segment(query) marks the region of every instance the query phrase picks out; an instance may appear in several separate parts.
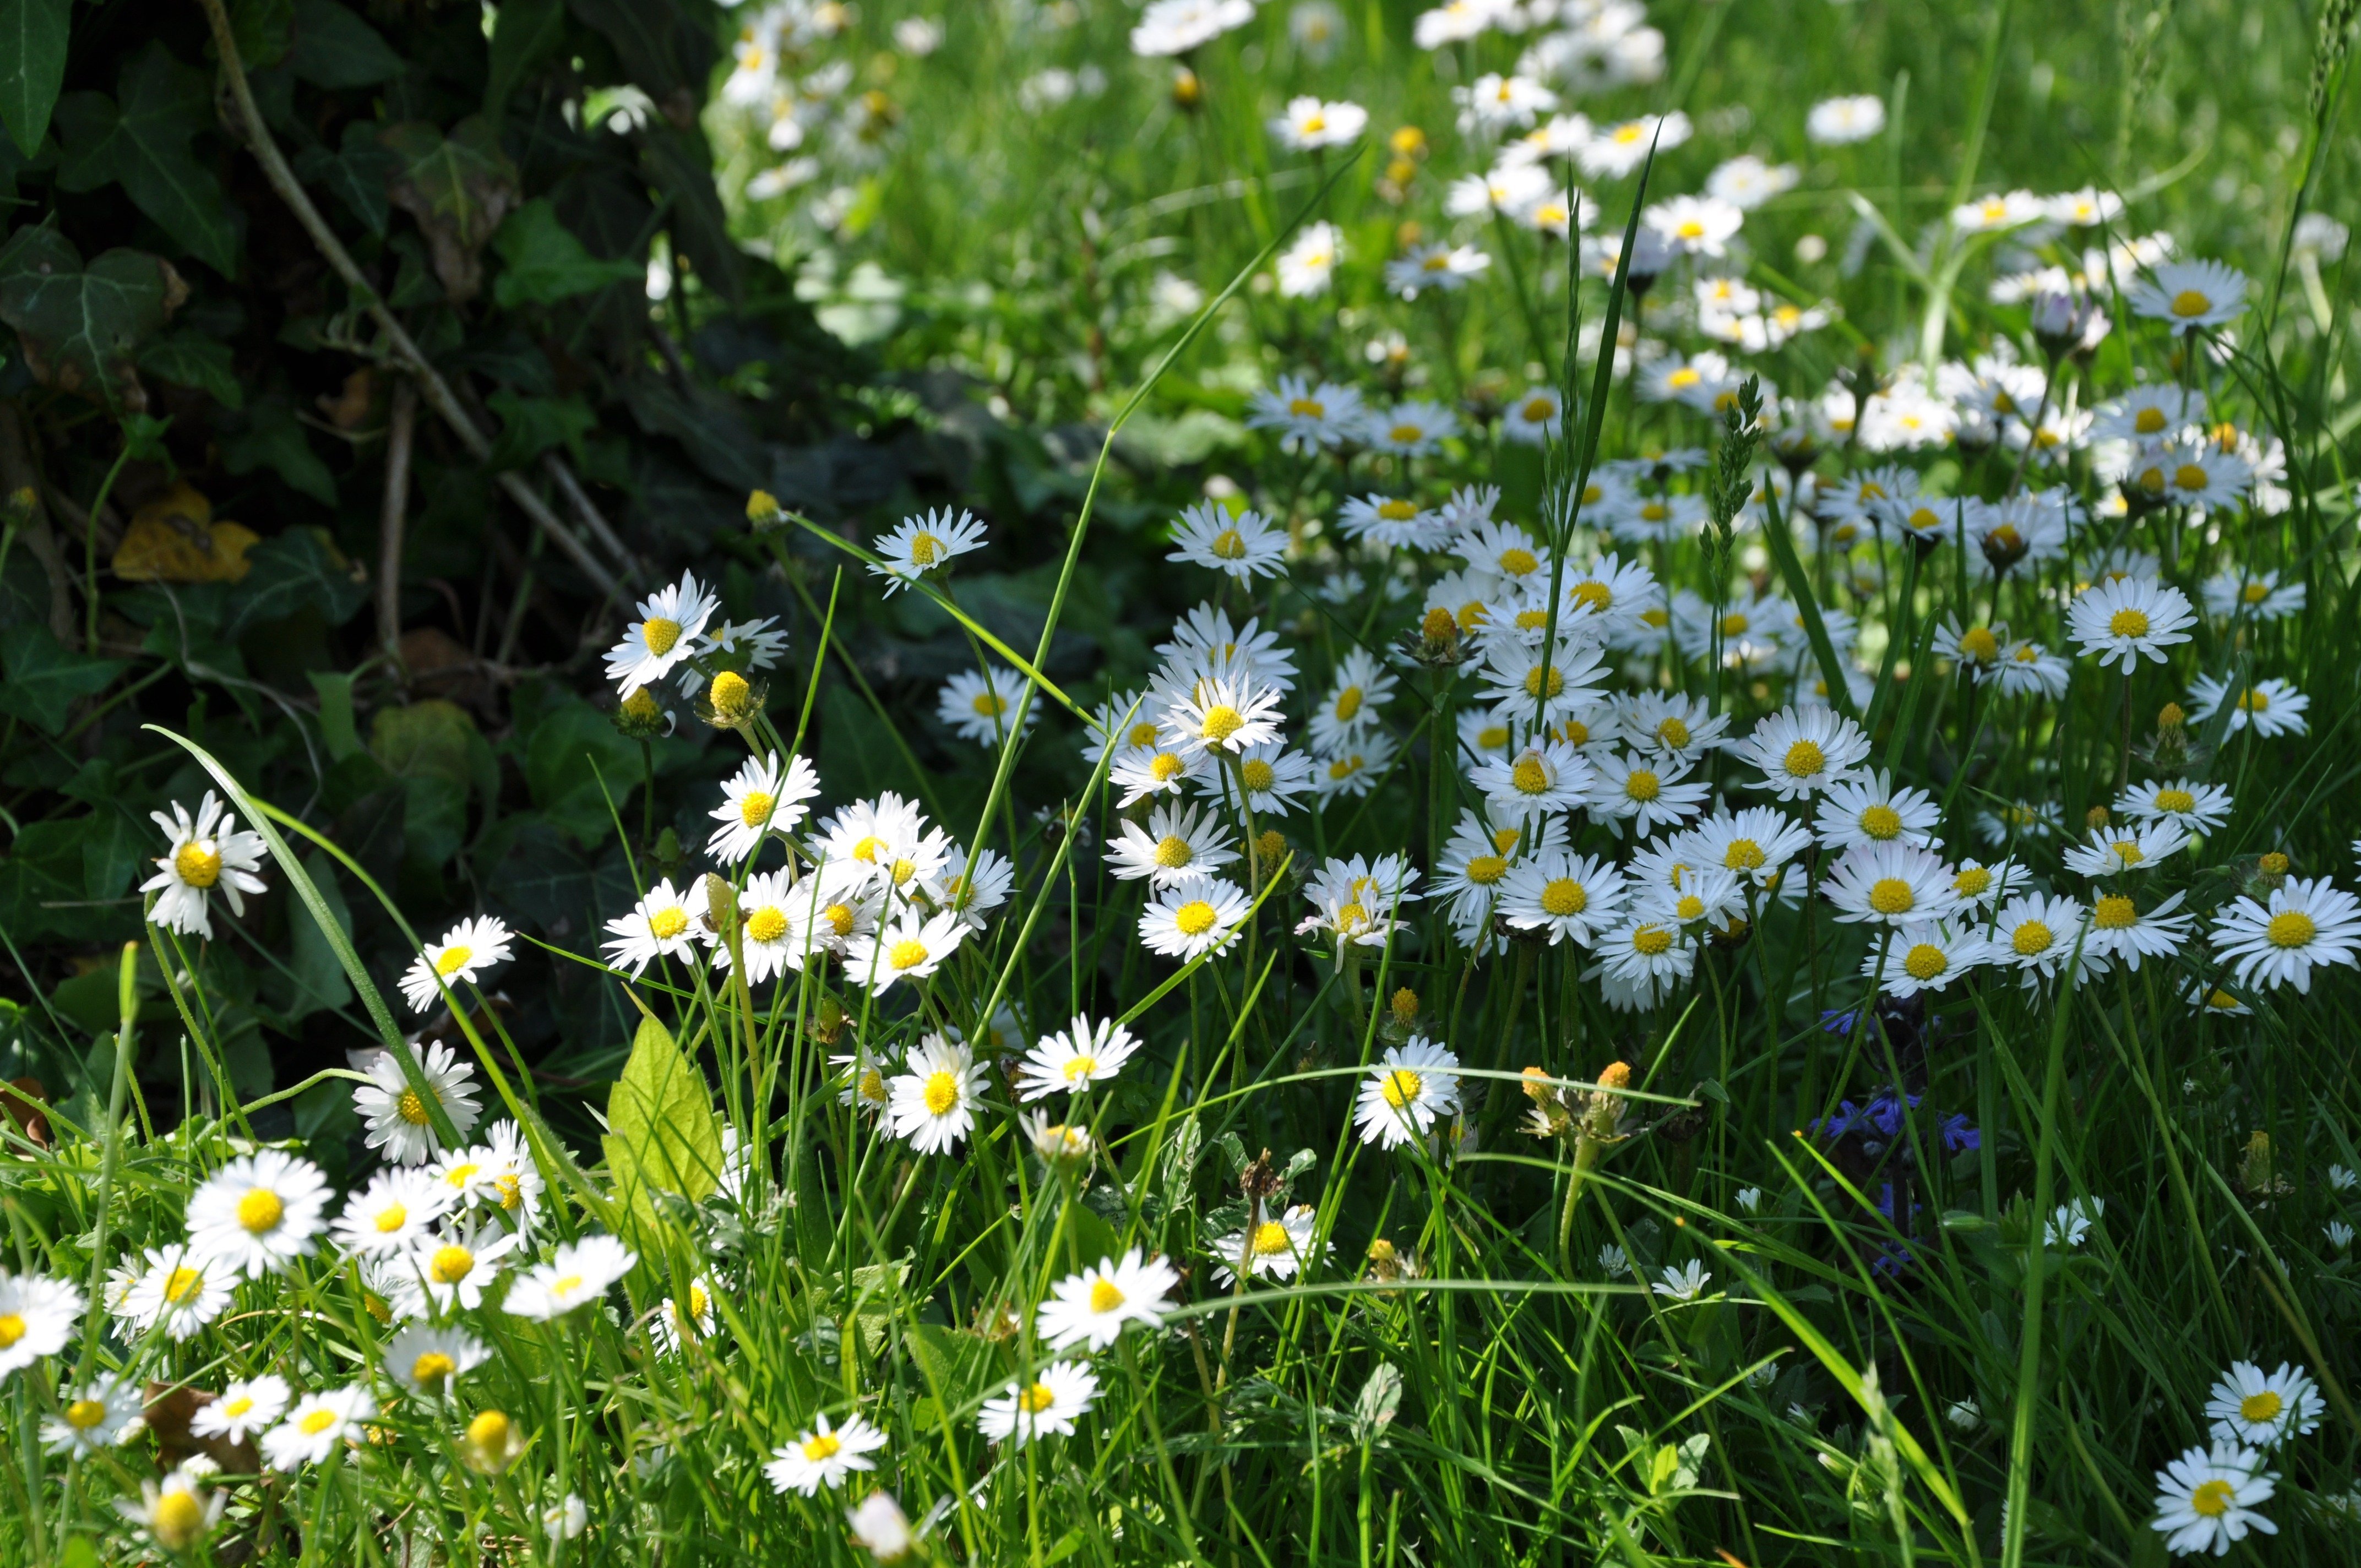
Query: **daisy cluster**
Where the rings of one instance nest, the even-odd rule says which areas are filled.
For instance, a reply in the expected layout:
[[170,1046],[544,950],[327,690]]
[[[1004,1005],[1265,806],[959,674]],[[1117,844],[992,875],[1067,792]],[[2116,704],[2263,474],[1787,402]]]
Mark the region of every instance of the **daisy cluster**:
[[2267,1467],[2277,1451],[2316,1430],[2325,1407],[2315,1383],[2303,1369],[2283,1363],[2272,1372],[2241,1360],[2213,1384],[2202,1413],[2210,1421],[2210,1445],[2192,1446],[2157,1474],[2157,1516],[2151,1527],[2165,1537],[2167,1549],[2177,1554],[2224,1556],[2251,1532],[2277,1534],[2279,1526],[2257,1509],[2273,1497],[2279,1477]]

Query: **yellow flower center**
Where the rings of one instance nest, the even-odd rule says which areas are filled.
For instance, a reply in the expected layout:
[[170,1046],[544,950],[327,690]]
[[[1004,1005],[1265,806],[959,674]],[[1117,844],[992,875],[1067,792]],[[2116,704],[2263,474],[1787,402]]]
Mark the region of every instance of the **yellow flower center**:
[[1257,758],[1246,761],[1240,767],[1241,782],[1249,792],[1259,793],[1269,790],[1276,782],[1275,769],[1268,761]]
[[1586,887],[1574,878],[1561,878],[1548,881],[1539,899],[1543,911],[1552,916],[1565,917],[1581,914],[1587,909],[1587,895]]
[[857,1087],[860,1096],[870,1102],[883,1104],[890,1098],[883,1075],[878,1069],[872,1068],[862,1072]]
[[1970,864],[1955,875],[1952,885],[1955,893],[1964,898],[1974,898],[1982,895],[1991,884],[1992,873],[1987,868]]
[[1725,867],[1734,871],[1756,871],[1764,866],[1768,857],[1756,840],[1741,838],[1732,840],[1725,853]]
[[2144,851],[2136,840],[2116,840],[2110,847],[2112,853],[2126,867],[2141,863],[2145,858]]
[[404,1088],[395,1101],[396,1113],[401,1121],[412,1125],[423,1126],[430,1123],[431,1115],[423,1101],[415,1091]]
[[1187,866],[1193,858],[1193,851],[1190,843],[1186,839],[1178,835],[1170,835],[1160,840],[1156,846],[1153,859],[1159,867],[1169,870],[1175,870]]
[[2275,946],[2283,948],[2292,948],[2306,946],[2313,940],[2317,933],[2316,924],[2311,916],[2300,911],[2289,910],[2273,916],[2266,928],[2267,939]]
[[1915,893],[1908,882],[1899,878],[1883,878],[1872,884],[1868,899],[1871,908],[1879,915],[1890,916],[1908,912],[1915,907]]
[[1921,943],[1913,946],[1905,956],[1903,965],[1906,973],[1918,981],[1928,981],[1943,974],[1949,967],[1949,959],[1941,948],[1933,944]]
[[1052,1407],[1056,1400],[1055,1393],[1046,1383],[1035,1382],[1020,1392],[1017,1398],[1019,1408],[1027,1415],[1038,1415]]
[[2240,695],[2236,705],[2242,711],[2252,712],[2268,709],[2270,700],[2268,693],[2257,688],[2250,688]]
[[2209,296],[2202,291],[2190,289],[2178,292],[2170,302],[2170,309],[2174,316],[2184,320],[2204,314],[2213,307]]
[[1388,1104],[1397,1110],[1402,1109],[1420,1097],[1423,1086],[1422,1075],[1407,1068],[1397,1068],[1387,1074],[1380,1081],[1380,1094]]
[[1512,784],[1521,793],[1532,795],[1544,793],[1551,787],[1551,777],[1549,772],[1539,759],[1530,754],[1520,759],[1512,767]]
[[1337,694],[1332,707],[1333,717],[1339,722],[1349,722],[1357,717],[1363,706],[1365,695],[1362,686],[1353,685],[1345,688]]
[[1071,1058],[1062,1066],[1062,1075],[1070,1084],[1081,1081],[1093,1076],[1098,1070],[1099,1061],[1094,1056],[1079,1055]]
[[191,1544],[202,1530],[205,1521],[204,1510],[192,1491],[177,1487],[161,1493],[150,1511],[148,1525],[150,1534],[168,1551],[180,1551]]
[[1646,956],[1659,956],[1669,950],[1673,944],[1673,935],[1667,928],[1653,924],[1639,927],[1632,934],[1631,942],[1634,951]]
[[2160,812],[2175,814],[2192,812],[2196,803],[2192,793],[2185,790],[2169,788],[2158,791],[2154,797],[2154,806]]
[[1564,674],[1552,664],[1535,664],[1524,679],[1524,688],[1527,696],[1541,696],[1544,695],[1543,686],[1546,682],[1546,696],[1554,698],[1563,694],[1565,684]]
[[924,943],[915,938],[905,938],[892,944],[887,954],[890,965],[897,971],[913,969],[927,961],[930,954]]
[[1110,1279],[1103,1276],[1093,1281],[1089,1297],[1090,1309],[1094,1313],[1103,1315],[1114,1311],[1122,1306],[1126,1299],[1121,1289]]
[[1783,764],[1787,773],[1795,778],[1807,778],[1817,774],[1825,770],[1827,763],[1825,753],[1819,745],[1808,740],[1800,740],[1792,744],[1785,754]]
[[2276,1391],[2267,1389],[2243,1398],[2239,1407],[2242,1419],[2251,1423],[2262,1423],[2273,1420],[2279,1416],[2285,1407],[2282,1398]]
[[2104,895],[2097,900],[2094,912],[2094,924],[2098,928],[2112,930],[2126,929],[2136,926],[2137,918],[2136,906],[2131,897],[2121,895]]
[[1868,807],[1861,812],[1859,822],[1862,831],[1873,839],[1890,840],[1902,831],[1903,822],[1899,813],[1891,806],[1880,803]]
[[429,1264],[429,1277],[436,1283],[447,1286],[460,1284],[476,1267],[476,1256],[470,1248],[455,1244],[447,1244],[437,1248],[432,1255]]
[[1751,618],[1742,612],[1732,612],[1722,617],[1720,624],[1724,637],[1739,637],[1743,635],[1751,627]]
[[1986,627],[1980,626],[1970,629],[1960,636],[1958,644],[1961,654],[1978,663],[1989,662],[1997,656],[1999,650],[1995,634]]
[[2242,590],[2242,598],[2247,605],[2260,604],[2268,598],[2271,590],[2269,585],[2257,581],[2246,583]]
[[236,1221],[242,1228],[250,1234],[258,1235],[276,1229],[281,1221],[284,1210],[283,1202],[276,1193],[267,1189],[256,1188],[250,1190],[240,1199],[236,1211]]
[[996,694],[987,690],[977,693],[971,701],[972,710],[980,717],[990,718],[998,718],[1005,711],[1006,702]]
[[1418,509],[1415,503],[1406,499],[1390,499],[1380,503],[1377,509],[1379,517],[1389,521],[1407,521],[1416,517]]
[[928,1075],[923,1086],[923,1102],[929,1113],[938,1116],[945,1115],[958,1104],[961,1097],[961,1086],[958,1075],[947,1070],[937,1070]]
[[1508,869],[1508,861],[1501,856],[1480,855],[1471,859],[1466,865],[1465,874],[1468,882],[1486,886],[1496,884],[1504,877]]
[[[2203,1483],[2192,1491],[2189,1506],[2193,1512],[2205,1519],[2217,1519],[2227,1513],[2233,1505],[2235,1497],[2234,1490],[2229,1482],[2213,1478]],[[2180,301],[2175,301],[2175,310],[2179,312]]]
[[774,906],[763,906],[753,912],[746,921],[745,931],[747,937],[759,943],[769,943],[778,940],[788,929],[788,920],[784,912]]
[[1500,554],[1498,563],[1503,573],[1514,576],[1523,576],[1531,574],[1538,568],[1538,559],[1532,553],[1521,547],[1512,546]]
[[1521,411],[1523,419],[1529,422],[1542,422],[1556,417],[1558,411],[1553,400],[1537,397],[1529,400]]
[[1426,433],[1422,427],[1410,423],[1400,423],[1391,426],[1389,432],[1389,439],[1397,444],[1413,444],[1424,439]]
[[1289,411],[1291,416],[1316,419],[1324,417],[1324,403],[1315,399],[1305,397],[1291,400],[1289,405]]
[[1176,929],[1183,936],[1193,938],[1202,935],[1213,927],[1217,918],[1216,912],[1211,904],[1202,900],[1191,900],[1175,910],[1173,917]]
[[395,1202],[379,1212],[374,1222],[374,1227],[379,1234],[390,1234],[399,1231],[406,1224],[408,1218],[406,1206]]
[[478,1164],[472,1162],[464,1162],[451,1167],[445,1171],[445,1179],[447,1185],[456,1190],[465,1189],[474,1179],[481,1168]]
[[677,906],[667,906],[653,913],[649,917],[649,927],[653,936],[663,942],[677,938],[687,927],[688,918],[684,909]]
[[931,566],[942,551],[942,542],[929,533],[920,532],[912,538],[909,548],[912,562],[920,566]]
[[1212,554],[1220,559],[1235,561],[1243,558],[1246,553],[1246,543],[1239,531],[1234,528],[1221,531],[1211,543]]
[[216,850],[207,847],[211,840],[192,840],[178,849],[173,857],[173,870],[182,883],[198,888],[210,888],[217,883],[222,869],[222,858]]
[[1642,520],[1651,522],[1662,522],[1670,516],[1670,508],[1664,501],[1652,499],[1641,505],[1640,515]]
[[749,828],[759,828],[767,825],[775,809],[775,798],[772,794],[753,789],[741,799],[739,814],[742,824]]
[[27,1325],[21,1314],[12,1312],[0,1315],[0,1350],[5,1350],[12,1347],[22,1339],[27,1330]]
[[1328,773],[1331,779],[1339,782],[1350,778],[1363,767],[1363,759],[1356,753],[1334,760],[1329,765]]
[[1667,387],[1676,389],[1684,389],[1699,384],[1702,379],[1701,373],[1690,367],[1684,366],[1673,371],[1667,378]]
[[297,1423],[300,1430],[307,1435],[316,1436],[328,1430],[335,1424],[337,1420],[336,1413],[333,1409],[322,1409],[308,1413]]
[[223,1409],[225,1415],[233,1419],[241,1418],[252,1410],[255,1402],[251,1397],[241,1395],[225,1402]]
[[833,1433],[825,1432],[815,1435],[802,1442],[801,1448],[807,1460],[815,1463],[822,1463],[837,1454],[842,1446],[840,1438]]
[[106,1415],[106,1408],[100,1400],[88,1398],[75,1400],[68,1405],[64,1412],[66,1420],[77,1430],[87,1431],[100,1424]]
[[1662,784],[1659,777],[1654,772],[1644,769],[1634,769],[1626,776],[1625,792],[1628,798],[1642,802],[1653,801],[1661,795]]
[[2020,956],[2030,957],[2047,951],[2053,942],[2053,933],[2046,924],[2037,920],[2026,921],[2015,929],[2011,943],[2014,951]]
[[181,1304],[203,1287],[203,1274],[198,1270],[181,1266],[175,1268],[168,1277],[162,1292],[167,1302],[175,1305]]
[[1516,627],[1521,631],[1538,631],[1546,629],[1548,615],[1544,609],[1528,609],[1518,613],[1515,619]]
[[2183,464],[2176,467],[2173,476],[2174,487],[2186,490],[2203,490],[2209,483],[2209,476],[2202,466],[2192,464]]
[[2166,422],[2165,415],[2160,409],[2152,407],[2139,409],[2133,421],[2136,433],[2143,434],[2153,434],[2161,432]]
[[660,657],[669,653],[678,642],[683,630],[678,621],[659,617],[642,621],[641,629],[643,644],[651,653]]
[[1207,740],[1215,744],[1224,743],[1245,725],[1246,719],[1236,709],[1226,705],[1217,705],[1205,713],[1201,723],[1201,734]]
[[423,1387],[438,1384],[454,1376],[457,1370],[456,1361],[449,1355],[437,1351],[430,1351],[419,1355],[412,1364],[412,1379],[413,1383]]
[[489,1453],[500,1453],[507,1448],[511,1424],[504,1413],[497,1410],[488,1410],[480,1413],[470,1421],[467,1429],[467,1440],[478,1449]]
[[856,923],[855,912],[848,905],[839,903],[828,905],[822,912],[822,916],[829,924],[835,936],[840,938],[851,936]]
[[1522,834],[1522,828],[1511,827],[1496,829],[1490,836],[1496,855],[1507,856],[1515,850],[1521,841]]
[[733,671],[724,670],[715,676],[710,688],[710,705],[716,717],[728,723],[739,722],[749,717],[754,702],[752,688],[743,676]]
[[1257,1256],[1268,1256],[1287,1253],[1292,1249],[1291,1239],[1285,1226],[1278,1221],[1267,1220],[1257,1226],[1252,1236],[1252,1250]]
[[2145,612],[2137,609],[2127,608],[2114,612],[2108,624],[2109,634],[2118,637],[2136,639],[2147,636],[2150,629],[2149,618]]

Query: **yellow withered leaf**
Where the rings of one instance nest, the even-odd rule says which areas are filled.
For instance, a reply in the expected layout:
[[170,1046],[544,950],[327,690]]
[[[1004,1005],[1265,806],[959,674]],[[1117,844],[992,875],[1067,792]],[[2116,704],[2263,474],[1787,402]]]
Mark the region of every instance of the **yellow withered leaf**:
[[138,508],[114,554],[112,566],[118,578],[128,581],[193,583],[242,580],[251,566],[245,555],[259,536],[236,521],[213,520],[210,501],[192,486],[181,480],[165,495]]

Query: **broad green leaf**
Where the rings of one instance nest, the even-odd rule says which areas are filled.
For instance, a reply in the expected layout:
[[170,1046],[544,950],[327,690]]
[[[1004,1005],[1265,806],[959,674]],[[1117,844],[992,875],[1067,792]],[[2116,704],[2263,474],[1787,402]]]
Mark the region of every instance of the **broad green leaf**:
[[290,488],[330,506],[336,502],[335,479],[324,462],[313,452],[304,428],[284,398],[273,394],[254,404],[234,428],[222,435],[219,447],[225,465],[232,474],[246,474],[265,466],[275,472]]
[[16,146],[28,158],[37,153],[61,87],[66,61],[71,0],[0,0],[0,122]]
[[19,944],[49,937],[89,933],[91,909],[77,906],[86,898],[86,875],[83,845],[89,830],[89,818],[27,823],[8,845],[5,858],[0,858],[0,927]]
[[388,127],[379,137],[395,160],[387,186],[390,201],[412,215],[427,241],[436,274],[453,302],[470,300],[480,291],[482,277],[479,252],[518,201],[519,173],[500,145],[496,131],[483,116],[469,116],[447,135],[430,123],[412,121]]
[[618,805],[639,784],[642,767],[639,747],[618,732],[609,719],[584,700],[568,693],[554,696],[544,707],[523,746],[523,772],[533,803],[550,820],[585,846],[598,843],[612,832],[606,791],[611,792]]
[[629,1169],[615,1172],[619,1194],[630,1198],[631,1187],[641,1184],[697,1202],[718,1187],[722,1163],[719,1126],[712,1112],[710,1091],[698,1068],[680,1050],[664,1026],[652,1018],[642,1018],[622,1073],[612,1089],[606,1110],[610,1136],[606,1140],[611,1165],[620,1149]]
[[91,399],[114,412],[144,411],[148,396],[135,367],[137,350],[161,327],[186,295],[186,285],[162,258],[127,248],[105,251],[85,269],[77,249],[55,229],[43,225],[22,227],[0,248],[0,320],[16,330],[29,368],[44,385]]
[[236,375],[230,345],[217,338],[182,329],[145,345],[137,356],[138,367],[161,380],[203,391],[233,411],[245,406],[244,388]]
[[513,213],[492,236],[491,247],[506,265],[494,283],[494,302],[504,309],[526,303],[546,304],[642,276],[640,265],[628,259],[601,260],[592,255],[577,236],[561,223],[550,201],[536,197]]
[[115,100],[94,93],[76,93],[60,103],[58,115],[64,148],[59,180],[68,190],[89,191],[111,181],[118,183],[136,204],[192,254],[227,278],[236,274],[240,235],[240,213],[211,170],[198,160],[190,145],[195,136],[215,126],[210,76],[174,59],[160,41],[153,40],[121,71]]
[[401,782],[405,795],[406,858],[427,868],[439,867],[454,856],[465,842],[467,807],[473,773],[470,756],[471,742],[477,740],[474,723],[466,711],[447,700],[431,699],[402,707],[387,707],[377,711],[368,748],[390,774]]
[[565,18],[564,0],[505,0],[499,7],[489,44],[489,65],[484,104],[485,113],[497,117],[528,71],[554,49],[563,37]]
[[370,86],[386,82],[403,71],[404,62],[375,27],[335,0],[297,0],[293,7],[291,42],[286,63],[297,77],[323,88],[335,90]]
[[368,589],[347,565],[333,555],[321,532],[297,527],[258,544],[247,554],[251,570],[234,596],[230,616],[222,636],[230,641],[255,627],[285,619],[307,608],[317,609],[329,625],[341,625],[365,602]]
[[0,710],[9,713],[52,736],[64,730],[73,701],[104,690],[125,666],[120,661],[94,657],[65,649],[45,627],[26,621],[0,629],[0,668],[5,668],[5,679],[0,682]]
[[580,398],[551,399],[522,396],[507,388],[500,388],[486,399],[487,406],[502,421],[487,462],[494,470],[520,467],[548,450],[564,444],[578,455],[580,439],[597,426],[597,413]]
[[346,124],[338,148],[334,150],[315,142],[296,151],[293,160],[298,176],[307,184],[316,184],[331,192],[373,235],[383,236],[389,228],[390,210],[386,186],[395,168],[394,155],[379,141],[375,123],[357,119]]
[[228,9],[233,34],[243,67],[249,72],[267,70],[284,60],[289,49],[293,18],[292,0],[229,0]]

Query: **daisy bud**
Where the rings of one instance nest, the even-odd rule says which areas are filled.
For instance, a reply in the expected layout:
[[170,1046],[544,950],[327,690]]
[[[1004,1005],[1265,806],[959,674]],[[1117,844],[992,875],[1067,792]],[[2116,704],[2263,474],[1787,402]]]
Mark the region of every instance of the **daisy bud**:
[[765,490],[756,489],[749,495],[745,515],[750,525],[758,532],[778,526],[785,521],[782,508],[774,496]]
[[2257,861],[2257,871],[2265,876],[2281,877],[2289,873],[2291,862],[2289,856],[2283,852],[2270,851],[2261,855]]
[[2094,829],[2105,827],[2109,820],[2109,813],[2107,807],[2101,806],[2094,806],[2086,812],[2086,826]]
[[1259,862],[1275,864],[1287,851],[1286,839],[1277,829],[1267,829],[1257,837],[1255,844],[1256,857]]
[[1397,159],[1389,160],[1385,172],[1385,179],[1391,185],[1398,188],[1407,186],[1417,175],[1419,168],[1417,163],[1408,159]]
[[664,716],[661,705],[649,688],[643,686],[623,701],[614,715],[615,727],[626,737],[637,740],[650,739],[662,731],[664,725]]
[[1554,1097],[1556,1092],[1554,1082],[1547,1072],[1538,1066],[1527,1066],[1521,1074],[1521,1089],[1527,1097],[1540,1102],[1547,1102]]
[[2158,728],[2161,730],[2172,730],[2181,729],[2185,722],[2185,713],[2179,704],[2168,701],[2159,711],[2157,721]]
[[1389,1005],[1394,1021],[1405,1028],[1414,1024],[1419,1014],[1420,1000],[1416,992],[1408,987],[1397,989],[1390,999]]
[[699,917],[706,927],[727,941],[737,917],[737,900],[735,891],[729,880],[718,874],[709,873],[704,878],[707,907]]
[[717,728],[736,729],[750,723],[762,710],[763,692],[737,672],[725,670],[715,675],[705,696],[698,704],[699,716]]
[[1202,81],[1192,70],[1184,65],[1176,69],[1170,90],[1173,103],[1182,111],[1194,112],[1202,107],[1204,92]]
[[1455,647],[1460,639],[1460,630],[1455,618],[1448,609],[1438,606],[1425,612],[1422,624],[1422,636],[1427,643],[1439,647]]
[[1619,1090],[1628,1087],[1631,1073],[1630,1065],[1620,1060],[1610,1064],[1598,1077],[1597,1083],[1601,1089]]
[[1379,1280],[1393,1281],[1401,1277],[1402,1272],[1400,1255],[1393,1243],[1381,1237],[1372,1241],[1367,1253],[1372,1277]]
[[496,1409],[481,1412],[468,1422],[462,1443],[462,1457],[470,1468],[487,1475],[504,1472],[522,1450],[522,1437],[508,1416]]
[[833,1045],[842,1033],[847,1018],[842,1007],[832,998],[823,995],[812,1011],[809,1027],[814,1037],[824,1044]]
[[21,527],[31,521],[38,503],[37,492],[30,485],[20,487],[9,494],[4,505],[0,505],[0,521]]

